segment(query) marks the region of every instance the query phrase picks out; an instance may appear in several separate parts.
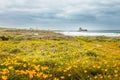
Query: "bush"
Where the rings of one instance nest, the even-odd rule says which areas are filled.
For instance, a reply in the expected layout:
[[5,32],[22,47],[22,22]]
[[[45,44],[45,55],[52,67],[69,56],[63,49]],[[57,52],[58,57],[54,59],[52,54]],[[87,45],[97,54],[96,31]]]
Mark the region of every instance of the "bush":
[[10,53],[17,53],[21,52],[20,49],[14,48],[10,50]]
[[0,39],[4,41],[8,41],[10,39],[8,37],[4,36],[0,36]]
[[89,51],[85,53],[87,54],[85,55],[97,57],[97,54],[96,53],[92,51]]
[[103,73],[98,69],[93,69],[90,71],[93,76]]
[[24,40],[24,36],[17,36],[19,37],[15,37],[15,40],[21,41],[19,40]]

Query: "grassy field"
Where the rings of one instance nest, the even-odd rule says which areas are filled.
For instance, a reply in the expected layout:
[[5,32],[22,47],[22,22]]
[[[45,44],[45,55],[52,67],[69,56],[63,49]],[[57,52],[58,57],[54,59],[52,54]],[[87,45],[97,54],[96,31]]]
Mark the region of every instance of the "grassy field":
[[[0,31],[0,80],[120,80],[120,37],[103,37],[105,36],[97,37],[73,37],[65,36],[61,34],[57,34],[53,32],[49,31],[29,30],[6,29],[1,28]],[[34,33],[38,33],[35,36]]]

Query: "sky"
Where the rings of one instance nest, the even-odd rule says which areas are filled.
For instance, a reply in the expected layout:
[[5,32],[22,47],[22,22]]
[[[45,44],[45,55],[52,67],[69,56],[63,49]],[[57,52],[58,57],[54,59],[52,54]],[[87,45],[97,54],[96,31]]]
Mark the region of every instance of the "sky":
[[120,30],[120,0],[0,0],[0,27],[6,27],[25,28],[30,28],[49,29],[58,29],[56,30],[63,29],[61,30],[71,29],[69,30],[77,29],[80,27],[81,27],[89,29],[109,29],[113,30],[118,29]]

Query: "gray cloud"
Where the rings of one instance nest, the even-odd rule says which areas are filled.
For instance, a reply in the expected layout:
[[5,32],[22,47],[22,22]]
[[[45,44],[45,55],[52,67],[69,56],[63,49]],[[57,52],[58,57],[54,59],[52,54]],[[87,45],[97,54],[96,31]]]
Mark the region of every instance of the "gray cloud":
[[97,0],[10,0],[0,0],[0,25],[10,24],[15,25],[33,24],[48,25],[46,24],[54,26],[55,25],[63,24],[63,26],[68,25],[84,25],[100,27],[101,26],[108,28],[110,27],[114,29],[120,29],[120,1],[118,0]]

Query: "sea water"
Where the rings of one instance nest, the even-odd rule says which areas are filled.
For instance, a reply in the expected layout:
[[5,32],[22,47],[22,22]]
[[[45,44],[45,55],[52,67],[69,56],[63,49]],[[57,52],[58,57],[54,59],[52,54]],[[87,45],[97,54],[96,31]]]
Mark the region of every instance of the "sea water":
[[120,37],[120,30],[91,30],[89,31],[58,31],[56,32],[61,33],[65,35],[72,36],[115,36]]

